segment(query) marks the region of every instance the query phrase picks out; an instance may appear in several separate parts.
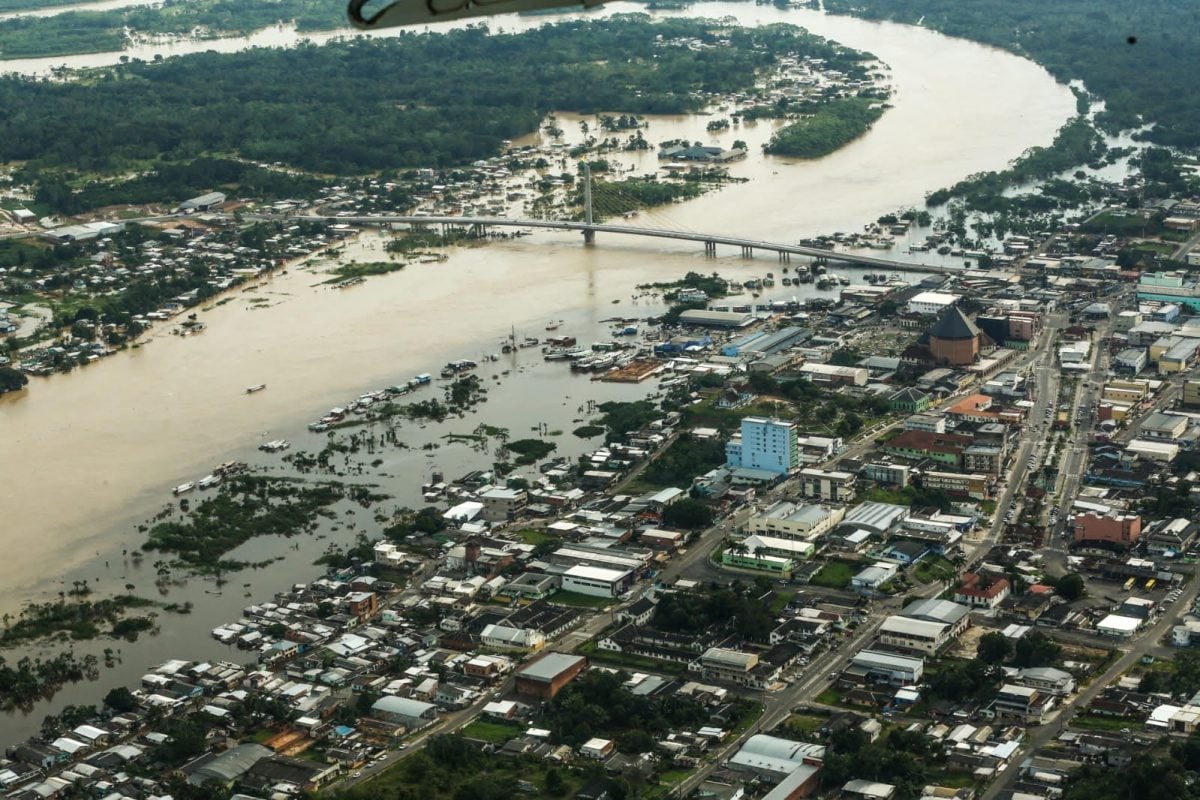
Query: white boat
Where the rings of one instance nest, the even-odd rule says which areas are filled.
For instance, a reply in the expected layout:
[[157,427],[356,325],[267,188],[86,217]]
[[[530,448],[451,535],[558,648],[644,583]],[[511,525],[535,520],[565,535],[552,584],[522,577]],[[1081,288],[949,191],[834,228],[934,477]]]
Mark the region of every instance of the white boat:
[[173,488],[173,494],[178,495],[184,494],[191,491],[195,488],[195,483],[191,482],[187,482]]
[[247,387],[245,391],[249,394],[258,392],[266,388],[266,384],[262,383]]

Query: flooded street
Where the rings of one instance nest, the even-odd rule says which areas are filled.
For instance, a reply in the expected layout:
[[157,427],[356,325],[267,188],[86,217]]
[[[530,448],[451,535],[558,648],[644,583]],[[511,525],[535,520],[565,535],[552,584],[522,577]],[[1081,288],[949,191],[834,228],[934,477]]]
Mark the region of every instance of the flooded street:
[[[137,593],[155,597],[153,554],[139,567],[121,557],[145,541],[134,526],[171,502],[170,486],[195,479],[229,458],[279,464],[254,450],[261,441],[287,437],[296,449],[318,450],[320,438],[304,430],[307,423],[362,392],[437,370],[448,360],[499,352],[498,340],[510,332],[543,338],[548,319],[564,319],[560,333],[576,335],[583,344],[609,338],[608,317],[658,314],[662,304],[633,300],[637,283],[675,280],[691,269],[743,280],[780,269],[772,255],[746,262],[730,252],[706,261],[701,247],[684,242],[598,236],[595,248],[584,248],[578,235],[539,232],[530,237],[450,250],[443,263],[417,264],[342,291],[321,284],[326,276],[295,268],[198,315],[209,328],[202,335],[180,339],[160,328],[143,346],[70,374],[34,380],[26,393],[0,398],[0,527],[6,557],[0,567],[0,607],[11,612],[30,599],[51,600],[74,579],[97,580],[99,597],[133,583]],[[1032,145],[1047,144],[1074,109],[1073,95],[1037,66],[1003,52],[906,26],[741,4],[711,2],[700,9],[707,16],[733,15],[749,25],[788,21],[852,47],[872,52],[891,68],[894,107],[862,139],[823,159],[806,162],[761,155],[772,123],[748,124],[710,136],[705,117],[655,118],[644,134],[651,143],[676,137],[727,144],[740,137],[750,144],[750,157],[731,166],[731,175],[750,179],[690,201],[655,210],[630,221],[788,242],[820,233],[856,230],[885,212],[922,205],[924,194],[982,170],[997,169]],[[191,616],[164,616],[161,635],[121,644],[124,664],[100,677],[103,687],[136,680],[148,663],[169,657],[247,657],[208,638],[212,626],[239,616],[242,607],[317,572],[311,563],[333,538],[349,542],[371,519],[365,512],[356,528],[329,532],[330,540],[253,541],[233,557],[285,557],[267,569],[234,575],[220,596],[205,594],[213,585],[196,579],[171,591],[169,599],[198,606]],[[585,399],[638,398],[654,390],[652,381],[637,387],[592,383],[531,349],[480,366],[479,375],[502,380],[473,416],[424,431],[407,422],[399,435],[409,446],[450,433],[468,433],[481,422],[511,428],[516,439],[540,422],[564,431],[556,455],[576,455],[589,446],[569,433]],[[384,457],[382,489],[396,497],[383,506],[419,504],[419,486],[435,466],[451,477],[487,464],[488,457],[461,444],[441,446],[430,458],[421,450],[392,452]],[[69,702],[94,702],[104,693],[100,684],[80,684],[24,717],[0,723],[6,742],[36,730],[42,715]],[[381,237],[370,231],[346,249],[358,261],[384,260]],[[256,35],[265,46],[295,43],[294,31],[275,29]],[[58,65],[112,63],[118,54],[44,60]],[[809,285],[768,291],[762,300],[817,294]],[[546,17],[509,17],[501,27],[510,31],[543,23]],[[656,155],[635,153],[634,173],[657,169]],[[193,49],[236,49],[237,40],[179,44]],[[578,118],[559,115],[569,137],[579,136]],[[6,62],[4,68],[35,74],[33,62]],[[836,272],[855,279],[863,270],[838,266]],[[98,641],[86,644],[94,653],[118,643]],[[246,396],[244,388],[260,382],[268,389]],[[251,308],[252,296],[270,300],[265,308]],[[617,2],[606,13],[631,10]]]

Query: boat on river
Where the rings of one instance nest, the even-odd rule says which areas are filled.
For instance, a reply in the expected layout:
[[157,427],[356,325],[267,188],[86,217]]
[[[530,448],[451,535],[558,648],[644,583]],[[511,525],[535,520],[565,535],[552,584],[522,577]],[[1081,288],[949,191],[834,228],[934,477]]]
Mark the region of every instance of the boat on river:
[[261,383],[246,388],[245,393],[250,394],[255,393],[263,390],[267,387],[265,383]]
[[173,494],[177,496],[192,491],[195,487],[195,483],[191,482],[187,482],[173,488]]

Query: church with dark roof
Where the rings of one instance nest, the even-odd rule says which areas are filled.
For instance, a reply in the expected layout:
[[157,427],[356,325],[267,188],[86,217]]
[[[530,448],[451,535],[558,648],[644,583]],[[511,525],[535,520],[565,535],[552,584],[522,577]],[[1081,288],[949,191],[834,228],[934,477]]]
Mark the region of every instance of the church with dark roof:
[[906,349],[902,357],[906,360],[940,366],[968,366],[974,364],[984,350],[994,347],[994,342],[973,323],[957,306],[953,305],[948,308],[929,330],[923,333],[915,344]]

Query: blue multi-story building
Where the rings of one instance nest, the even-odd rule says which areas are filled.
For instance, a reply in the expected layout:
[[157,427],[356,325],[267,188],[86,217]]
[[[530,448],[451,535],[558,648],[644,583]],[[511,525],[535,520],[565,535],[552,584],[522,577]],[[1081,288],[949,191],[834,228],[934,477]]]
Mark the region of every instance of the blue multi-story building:
[[726,446],[727,465],[732,468],[741,468],[763,470],[778,475],[785,475],[800,467],[800,452],[797,429],[793,423],[781,420],[755,417],[742,418],[740,435],[734,437]]

